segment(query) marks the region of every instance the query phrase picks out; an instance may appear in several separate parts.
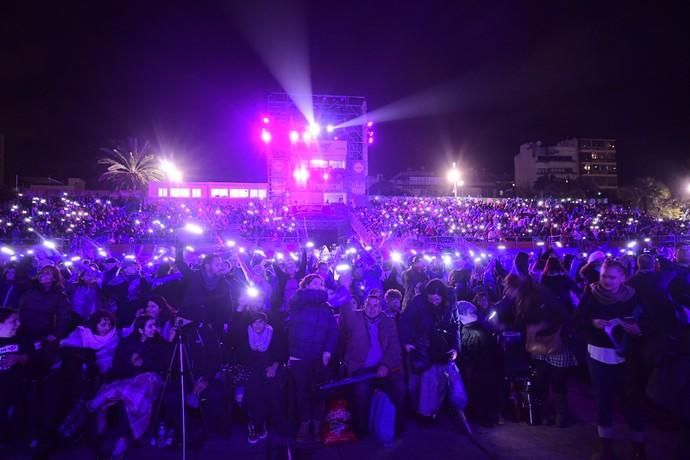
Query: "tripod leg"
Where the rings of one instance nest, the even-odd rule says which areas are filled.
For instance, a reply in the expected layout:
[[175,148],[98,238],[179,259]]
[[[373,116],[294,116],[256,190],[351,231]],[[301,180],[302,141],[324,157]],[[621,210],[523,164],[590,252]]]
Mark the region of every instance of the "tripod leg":
[[155,433],[156,426],[160,420],[160,413],[162,406],[165,393],[171,378],[172,370],[174,365],[177,352],[177,348],[174,348],[171,354],[170,362],[166,372],[166,378],[163,385],[156,407],[152,421],[150,427],[155,437]]

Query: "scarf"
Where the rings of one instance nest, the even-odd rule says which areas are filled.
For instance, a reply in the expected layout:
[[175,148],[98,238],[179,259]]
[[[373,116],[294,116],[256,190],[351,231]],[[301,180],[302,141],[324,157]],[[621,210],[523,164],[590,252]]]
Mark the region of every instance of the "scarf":
[[603,305],[609,305],[626,302],[632,298],[635,293],[634,288],[625,284],[621,285],[620,289],[616,292],[612,292],[603,288],[599,282],[591,284],[591,292],[596,300]]
[[267,324],[263,333],[257,334],[254,330],[250,324],[248,327],[248,338],[251,351],[266,352],[271,342],[273,332],[273,328]]
[[105,373],[111,369],[114,356],[119,340],[115,327],[106,336],[99,336],[94,334],[91,329],[83,326],[78,326],[70,335],[61,342],[61,346],[71,346],[81,348],[89,348],[95,350],[96,358],[96,363],[101,373]]

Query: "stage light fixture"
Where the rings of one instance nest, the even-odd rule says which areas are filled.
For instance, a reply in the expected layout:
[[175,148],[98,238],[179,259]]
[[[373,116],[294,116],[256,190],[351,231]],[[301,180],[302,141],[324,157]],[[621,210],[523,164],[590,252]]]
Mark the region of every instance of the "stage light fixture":
[[317,137],[320,133],[321,132],[321,128],[319,124],[315,122],[309,125],[308,130],[312,135],[313,137]]
[[295,169],[293,175],[295,179],[298,183],[305,184],[308,180],[310,175],[308,170],[303,166]]
[[267,130],[266,129],[262,129],[261,134],[261,140],[265,143],[267,144],[271,142],[272,138],[272,137],[271,133]]
[[296,131],[292,130],[289,134],[289,138],[292,143],[295,143],[299,141],[299,133]]
[[326,126],[326,130],[328,133],[332,133],[334,131],[335,127],[333,125],[329,124]]

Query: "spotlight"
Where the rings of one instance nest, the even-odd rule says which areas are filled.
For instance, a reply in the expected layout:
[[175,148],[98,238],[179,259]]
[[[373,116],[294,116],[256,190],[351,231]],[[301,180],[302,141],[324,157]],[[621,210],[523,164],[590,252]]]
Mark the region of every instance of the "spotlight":
[[321,130],[321,128],[319,124],[314,122],[309,125],[308,130],[312,135],[314,137],[318,136],[320,134]]
[[328,133],[332,133],[334,131],[335,127],[333,125],[329,124],[326,126],[326,130]]
[[271,142],[272,138],[272,137],[271,133],[267,130],[266,129],[262,129],[261,134],[261,140],[265,143],[267,144]]
[[373,121],[369,121],[367,124],[367,127],[371,128],[373,125]]
[[1,249],[0,247],[0,251],[3,254],[13,256],[11,255],[15,255],[15,251],[8,247],[4,246]]
[[289,136],[290,141],[293,143],[294,143],[298,142],[299,138],[299,134],[298,132],[293,130],[294,131],[290,131]]
[[311,142],[313,137],[311,133],[309,131],[305,131],[303,134],[303,140],[305,143],[309,143]]
[[184,229],[188,232],[193,234],[200,235],[203,233],[203,229],[199,225],[191,223],[189,223],[185,225]]
[[263,117],[262,121],[263,121],[264,124],[268,124],[270,123],[270,119],[267,117]]
[[305,185],[309,178],[309,172],[303,165],[302,167],[296,168],[293,174],[294,177],[297,182]]
[[43,240],[43,246],[47,248],[52,250],[56,249],[56,245],[55,242],[49,240],[45,240],[44,242]]
[[229,247],[234,247],[236,244],[237,243],[233,240],[229,240],[226,242],[226,246]]
[[327,181],[328,179],[329,181],[329,175],[328,173],[324,173],[323,176],[323,180]]
[[398,252],[392,252],[390,255],[391,259],[393,262],[398,263],[402,261],[402,255]]
[[175,164],[168,160],[164,159],[160,161],[159,169],[164,172],[170,182],[182,182],[183,178],[183,172],[177,168]]
[[253,298],[257,298],[259,295],[259,291],[256,287],[252,286],[249,286],[246,291],[248,297]]

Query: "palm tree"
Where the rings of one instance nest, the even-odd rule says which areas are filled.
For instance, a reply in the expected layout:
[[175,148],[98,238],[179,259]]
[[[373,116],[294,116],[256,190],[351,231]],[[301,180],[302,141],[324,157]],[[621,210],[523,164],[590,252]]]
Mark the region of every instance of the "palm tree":
[[151,152],[152,146],[146,141],[141,143],[135,138],[129,138],[125,148],[120,144],[114,147],[101,149],[107,156],[99,159],[98,163],[107,167],[105,172],[100,176],[100,180],[112,184],[118,190],[137,190],[146,187],[149,182],[162,180],[164,173],[160,170],[157,157]]

